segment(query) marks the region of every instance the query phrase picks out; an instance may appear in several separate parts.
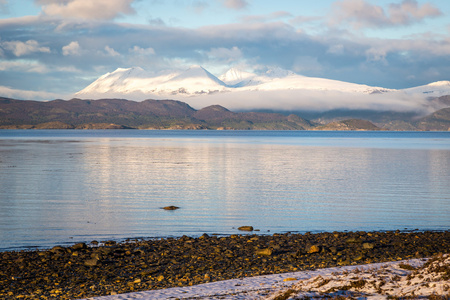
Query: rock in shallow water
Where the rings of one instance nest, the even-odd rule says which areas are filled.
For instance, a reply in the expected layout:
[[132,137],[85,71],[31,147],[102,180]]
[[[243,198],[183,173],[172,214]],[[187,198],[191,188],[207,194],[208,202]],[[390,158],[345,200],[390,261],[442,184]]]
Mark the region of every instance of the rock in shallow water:
[[173,206],[167,206],[162,208],[165,210],[176,210],[180,208],[181,207]]
[[244,231],[252,231],[255,229],[251,226],[242,226],[237,228],[239,229],[237,230]]

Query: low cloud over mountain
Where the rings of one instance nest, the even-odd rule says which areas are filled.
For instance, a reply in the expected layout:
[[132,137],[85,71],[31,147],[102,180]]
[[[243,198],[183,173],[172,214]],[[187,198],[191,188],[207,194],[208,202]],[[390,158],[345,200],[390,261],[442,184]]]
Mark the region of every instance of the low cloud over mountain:
[[266,110],[289,111],[326,111],[339,109],[356,110],[367,110],[405,112],[412,112],[425,115],[447,106],[429,99],[450,94],[450,81],[437,82],[413,88],[399,90],[363,85],[328,79],[302,76],[290,71],[277,68],[267,68],[264,72],[257,74],[241,71],[235,68],[231,69],[219,77],[215,76],[201,66],[193,66],[183,72],[167,71],[153,74],[140,68],[120,68],[110,73],[105,74],[84,89],[75,94],[75,97],[87,99],[112,98],[125,98],[139,101],[146,99],[174,99],[183,101],[195,108],[199,109],[206,106],[218,104],[233,110]]

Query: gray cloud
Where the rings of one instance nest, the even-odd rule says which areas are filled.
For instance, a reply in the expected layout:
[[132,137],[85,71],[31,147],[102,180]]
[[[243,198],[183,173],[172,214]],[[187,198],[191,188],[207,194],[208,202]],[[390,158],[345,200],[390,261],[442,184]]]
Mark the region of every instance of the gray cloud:
[[338,1],[333,4],[333,13],[330,20],[330,25],[350,24],[353,28],[380,27],[402,26],[420,22],[427,18],[437,17],[443,15],[441,11],[429,3],[426,3],[421,6],[414,0],[403,0],[400,4],[390,3],[386,11],[382,6],[372,4],[364,0],[341,0],[343,1]]
[[[0,83],[16,88],[26,83],[28,89],[44,87],[55,93],[72,93],[82,89],[98,77],[119,67],[139,66],[155,72],[166,69],[184,69],[193,64],[200,64],[211,70],[223,70],[232,65],[237,64],[256,69],[269,65],[296,71],[302,75],[322,77],[391,88],[403,88],[446,79],[450,71],[450,40],[436,35],[422,35],[415,38],[394,40],[367,38],[353,35],[349,32],[333,30],[314,35],[310,35],[284,22],[269,22],[239,23],[190,29],[165,26],[119,24],[105,21],[77,21],[45,16],[0,20],[1,39],[0,43],[3,54],[0,59]],[[70,82],[61,78],[71,77]],[[34,72],[26,72],[27,67]]]
[[238,62],[241,58],[242,60],[242,52],[238,47],[234,47],[230,48],[218,47],[220,48],[213,48],[206,54],[212,59],[216,59],[220,61],[222,61],[227,64],[232,64],[230,63]]
[[238,10],[246,8],[248,6],[248,2],[245,0],[220,0],[222,1],[224,6],[230,9],[233,9]]

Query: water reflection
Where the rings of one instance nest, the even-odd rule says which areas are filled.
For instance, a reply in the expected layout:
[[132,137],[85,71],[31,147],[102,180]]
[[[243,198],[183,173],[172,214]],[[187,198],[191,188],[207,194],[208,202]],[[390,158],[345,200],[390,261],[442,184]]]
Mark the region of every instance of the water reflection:
[[[388,149],[380,147],[340,147],[303,145],[297,140],[279,140],[266,137],[267,141],[261,140],[249,142],[239,139],[138,138],[134,139],[112,138],[83,138],[76,141],[43,142],[17,141],[0,141],[0,226],[1,248],[35,245],[46,246],[70,241],[113,238],[179,235],[200,235],[204,233],[235,233],[238,226],[251,225],[261,230],[260,233],[290,231],[372,230],[415,229],[448,229],[450,209],[450,149]],[[175,205],[183,208],[172,213],[159,208],[167,205]]]

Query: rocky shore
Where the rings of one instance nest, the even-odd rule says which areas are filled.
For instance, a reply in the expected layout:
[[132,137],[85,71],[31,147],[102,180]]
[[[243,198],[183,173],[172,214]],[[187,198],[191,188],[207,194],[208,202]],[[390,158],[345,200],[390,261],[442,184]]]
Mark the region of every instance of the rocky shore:
[[228,279],[315,269],[328,267],[394,261],[412,258],[430,257],[439,253],[450,253],[450,231],[434,232],[392,232],[343,232],[308,234],[234,235],[224,237],[203,235],[197,238],[188,237],[131,241],[118,244],[111,241],[98,244],[94,241],[88,245],[81,243],[66,248],[58,246],[48,250],[36,251],[4,252],[0,254],[0,299],[75,299],[179,286],[185,286]]

